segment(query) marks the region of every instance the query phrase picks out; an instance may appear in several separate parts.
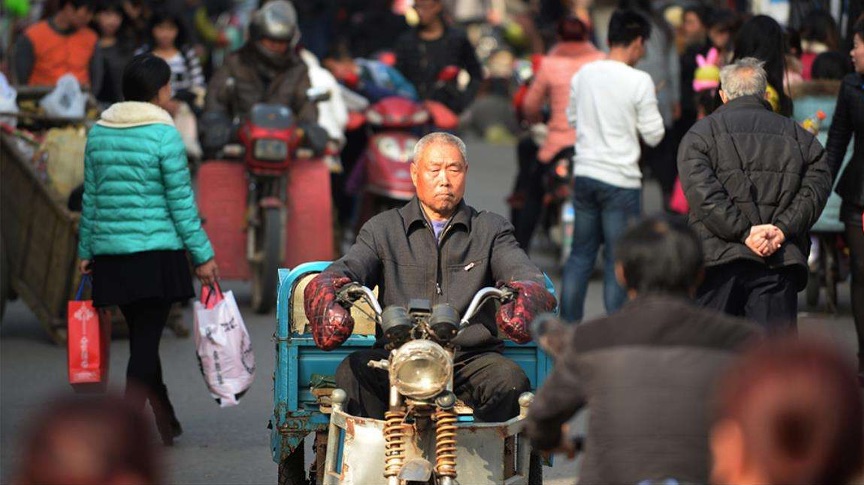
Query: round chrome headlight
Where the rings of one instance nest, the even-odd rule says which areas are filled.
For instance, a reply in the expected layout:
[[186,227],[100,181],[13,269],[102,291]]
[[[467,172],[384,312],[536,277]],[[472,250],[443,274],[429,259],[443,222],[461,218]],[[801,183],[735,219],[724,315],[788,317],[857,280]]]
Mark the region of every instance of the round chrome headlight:
[[445,390],[452,377],[452,360],[449,354],[443,347],[436,343],[428,340],[413,340],[405,344],[393,353],[389,368],[391,385],[395,386],[401,394],[417,399],[430,399]]

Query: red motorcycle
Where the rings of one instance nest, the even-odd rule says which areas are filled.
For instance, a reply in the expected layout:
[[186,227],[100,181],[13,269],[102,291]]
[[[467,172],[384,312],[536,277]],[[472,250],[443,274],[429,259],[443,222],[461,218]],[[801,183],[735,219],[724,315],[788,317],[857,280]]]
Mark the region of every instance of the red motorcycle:
[[[287,106],[272,104],[255,104],[248,118],[237,130],[214,118],[201,118],[210,138],[221,136],[240,143],[226,143],[216,152],[216,159],[204,163],[198,173],[198,203],[209,236],[214,247],[221,276],[226,279],[252,280],[252,309],[258,313],[268,313],[275,302],[279,268],[292,266],[312,260],[329,260],[333,258],[332,210],[329,186],[329,170],[320,158],[328,141],[326,132],[318,126],[300,126]],[[310,99],[317,101],[326,99],[326,94],[309,92]]]
[[358,128],[365,124],[368,130],[367,148],[356,165],[349,181],[355,192],[362,190],[362,197],[357,225],[357,229],[374,215],[389,209],[402,206],[416,194],[410,175],[410,165],[413,160],[413,150],[420,136],[432,129],[453,130],[458,126],[458,117],[443,104],[433,101],[416,102],[405,98],[393,96],[385,98],[372,105],[362,114],[353,116],[354,127]]

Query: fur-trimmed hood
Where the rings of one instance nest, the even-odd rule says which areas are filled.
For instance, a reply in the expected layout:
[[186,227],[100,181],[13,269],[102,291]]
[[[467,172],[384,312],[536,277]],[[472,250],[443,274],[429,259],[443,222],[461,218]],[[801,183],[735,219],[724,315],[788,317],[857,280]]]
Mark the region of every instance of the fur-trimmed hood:
[[160,107],[152,103],[127,101],[115,103],[102,113],[100,119],[97,124],[108,127],[117,128],[124,128],[154,124],[165,124],[170,126],[174,126],[173,120],[169,113]]

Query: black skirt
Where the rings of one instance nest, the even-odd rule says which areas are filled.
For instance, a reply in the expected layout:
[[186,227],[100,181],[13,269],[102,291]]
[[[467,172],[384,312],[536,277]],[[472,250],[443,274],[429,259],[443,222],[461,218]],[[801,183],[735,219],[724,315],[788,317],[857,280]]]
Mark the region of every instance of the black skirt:
[[93,296],[94,306],[99,307],[129,304],[137,301],[154,299],[171,302],[185,301],[195,296],[189,262],[185,251],[180,250],[172,251],[148,251],[122,255],[98,255],[94,257],[92,265],[93,275]]

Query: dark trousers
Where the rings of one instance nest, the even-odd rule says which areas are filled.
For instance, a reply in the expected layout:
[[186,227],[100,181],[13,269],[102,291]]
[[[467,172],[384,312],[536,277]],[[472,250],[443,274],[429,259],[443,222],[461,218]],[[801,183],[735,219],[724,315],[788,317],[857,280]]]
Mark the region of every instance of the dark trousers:
[[792,267],[773,269],[756,262],[746,261],[733,262],[707,268],[704,281],[698,290],[696,299],[700,306],[717,310],[734,316],[743,317],[760,324],[770,333],[780,333],[786,331],[794,331],[797,327],[798,293],[802,277],[800,268]]
[[158,419],[161,413],[173,413],[164,383],[159,353],[159,344],[173,303],[160,300],[142,300],[119,307],[127,323],[129,331],[130,357],[127,368],[126,398],[136,407],[143,407],[148,398]]
[[[530,391],[530,382],[518,364],[496,352],[485,352],[461,358],[454,363],[454,391],[458,398],[473,408],[475,419],[486,422],[503,422],[519,414],[518,398],[523,392]],[[372,360],[388,359],[389,351],[379,348],[375,348],[351,353],[339,366],[336,373],[336,385],[347,393],[346,412],[354,415],[382,419],[388,407],[389,381],[387,371],[371,368],[366,364]]]
[[864,373],[864,232],[861,225],[845,223],[845,240],[850,250],[851,296],[852,311],[858,340],[859,372]]

